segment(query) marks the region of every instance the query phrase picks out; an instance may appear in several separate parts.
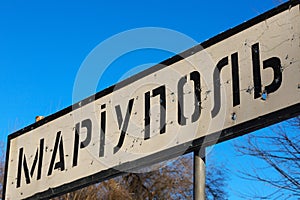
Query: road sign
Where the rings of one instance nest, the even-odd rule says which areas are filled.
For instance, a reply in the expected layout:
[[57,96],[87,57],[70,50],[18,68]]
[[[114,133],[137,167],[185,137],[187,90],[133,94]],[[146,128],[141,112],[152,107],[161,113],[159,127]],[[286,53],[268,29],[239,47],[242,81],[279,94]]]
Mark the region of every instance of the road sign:
[[208,145],[230,139],[300,114],[300,19],[299,0],[291,1],[215,37],[138,74],[52,115],[45,118],[40,121],[10,135],[8,141],[3,199],[13,199],[48,198],[116,176],[124,172],[147,166],[194,150],[202,145]]

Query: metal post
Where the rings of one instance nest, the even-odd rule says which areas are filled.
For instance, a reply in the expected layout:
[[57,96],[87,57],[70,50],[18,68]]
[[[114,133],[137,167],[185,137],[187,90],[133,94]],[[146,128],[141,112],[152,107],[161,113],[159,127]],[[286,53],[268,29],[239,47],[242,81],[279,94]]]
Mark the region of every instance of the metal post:
[[194,151],[194,179],[193,192],[194,200],[204,200],[206,199],[205,190],[205,181],[206,177],[205,166],[205,148],[201,148],[200,150],[196,151]]

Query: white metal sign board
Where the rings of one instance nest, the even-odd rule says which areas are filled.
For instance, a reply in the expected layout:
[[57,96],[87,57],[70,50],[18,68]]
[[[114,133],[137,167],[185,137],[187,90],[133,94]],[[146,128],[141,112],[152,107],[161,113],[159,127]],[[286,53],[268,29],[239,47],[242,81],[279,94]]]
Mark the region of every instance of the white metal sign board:
[[178,55],[97,94],[46,118],[9,136],[3,199],[42,199],[51,197],[107,179],[124,172],[147,166],[194,150],[203,145],[208,145],[235,137],[294,116],[300,113],[300,17],[299,0],[291,1],[215,37]]

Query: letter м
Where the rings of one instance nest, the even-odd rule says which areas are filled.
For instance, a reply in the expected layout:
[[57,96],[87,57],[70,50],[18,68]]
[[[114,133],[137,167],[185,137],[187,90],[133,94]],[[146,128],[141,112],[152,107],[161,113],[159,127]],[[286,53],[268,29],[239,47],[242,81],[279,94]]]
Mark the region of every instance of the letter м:
[[32,178],[35,171],[37,165],[37,180],[41,179],[42,164],[43,160],[44,144],[44,138],[40,139],[40,143],[39,146],[36,151],[32,165],[30,169],[30,172],[29,170],[25,153],[24,154],[24,149],[23,147],[19,149],[18,167],[17,174],[17,181],[16,188],[18,188],[21,186],[21,182],[22,168],[24,172],[26,184],[30,184],[30,179]]

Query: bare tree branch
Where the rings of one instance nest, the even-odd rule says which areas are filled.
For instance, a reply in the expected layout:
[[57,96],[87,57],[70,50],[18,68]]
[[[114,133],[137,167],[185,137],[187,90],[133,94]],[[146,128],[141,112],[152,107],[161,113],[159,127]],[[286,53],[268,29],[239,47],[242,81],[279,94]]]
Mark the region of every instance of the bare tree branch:
[[[247,137],[246,144],[236,144],[235,147],[239,155],[242,156],[247,155],[258,159],[264,162],[268,167],[254,169],[250,172],[241,171],[242,178],[249,180],[260,181],[275,188],[271,194],[263,196],[259,196],[253,193],[253,197],[258,198],[266,198],[270,196],[280,195],[280,198],[288,198],[291,196],[300,197],[300,138],[299,134],[300,124],[300,116],[299,116],[282,125],[277,127],[270,132],[266,132],[264,135],[250,134]],[[268,175],[267,171],[269,171],[272,175]]]

